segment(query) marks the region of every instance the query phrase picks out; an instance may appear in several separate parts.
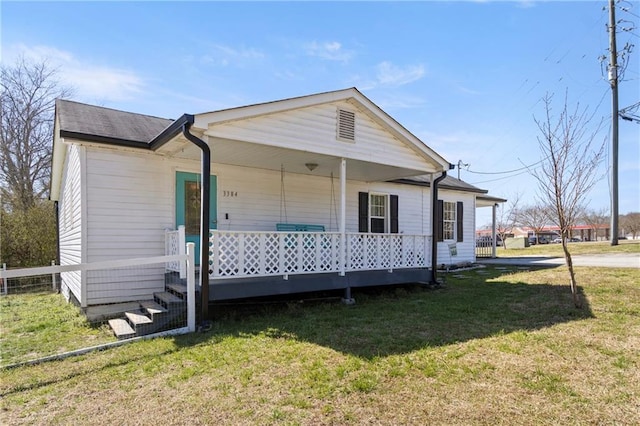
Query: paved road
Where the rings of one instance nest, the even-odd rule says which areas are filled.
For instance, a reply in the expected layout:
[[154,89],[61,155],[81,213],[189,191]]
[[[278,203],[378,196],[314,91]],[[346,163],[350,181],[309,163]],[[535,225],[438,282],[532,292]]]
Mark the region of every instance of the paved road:
[[[573,255],[572,259],[575,266],[609,267],[630,268],[640,268],[640,253],[618,253],[616,254],[582,255]],[[494,259],[477,259],[477,263],[491,265],[535,266],[547,266],[562,265],[566,262],[563,257],[557,258],[545,256],[524,256],[522,257],[496,258]]]

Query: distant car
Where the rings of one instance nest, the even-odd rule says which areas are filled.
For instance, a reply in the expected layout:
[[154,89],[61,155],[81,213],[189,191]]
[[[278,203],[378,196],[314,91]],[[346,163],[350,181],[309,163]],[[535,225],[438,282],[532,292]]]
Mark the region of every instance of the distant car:
[[562,243],[562,239],[561,237],[557,237],[555,238],[550,242],[556,244]]
[[577,237],[573,237],[569,239],[569,242],[581,242],[581,239]]
[[548,237],[544,236],[540,236],[536,237],[534,236],[530,236],[529,238],[528,236],[529,243],[530,245],[541,244],[548,244],[550,241]]

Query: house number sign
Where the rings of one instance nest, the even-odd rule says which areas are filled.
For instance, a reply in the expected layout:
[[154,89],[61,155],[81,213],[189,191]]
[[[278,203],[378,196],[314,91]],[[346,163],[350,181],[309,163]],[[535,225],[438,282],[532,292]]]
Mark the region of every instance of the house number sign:
[[238,196],[238,192],[236,191],[232,191],[224,190],[223,193],[223,197],[236,197]]

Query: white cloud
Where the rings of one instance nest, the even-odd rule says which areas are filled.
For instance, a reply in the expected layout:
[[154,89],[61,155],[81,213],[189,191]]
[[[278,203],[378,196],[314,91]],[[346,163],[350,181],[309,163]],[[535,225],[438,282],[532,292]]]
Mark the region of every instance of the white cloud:
[[309,56],[313,56],[332,61],[347,62],[351,59],[354,53],[343,49],[342,43],[335,41],[319,43],[315,41],[304,46],[306,51]]
[[425,75],[425,70],[423,65],[411,65],[404,67],[399,67],[389,62],[385,61],[376,66],[377,72],[377,76],[376,74],[378,84],[382,86],[399,86],[407,84],[420,79]]
[[375,66],[375,77],[356,75],[352,76],[349,80],[352,84],[358,87],[362,90],[370,90],[382,87],[397,87],[411,83],[424,77],[426,73],[424,65],[410,65],[403,67],[397,66],[388,61],[384,61]]
[[201,61],[206,64],[212,64],[226,67],[232,65],[242,66],[245,62],[250,61],[259,60],[265,57],[265,53],[253,48],[236,48],[220,44],[212,45],[212,52],[204,55],[201,57]]
[[58,77],[63,84],[72,88],[75,98],[87,101],[118,101],[130,99],[142,92],[146,84],[142,77],[132,70],[122,69],[96,65],[85,62],[75,57],[72,53],[48,46],[33,46],[19,45],[11,48],[8,56],[15,58],[22,55],[27,60],[39,62],[45,61],[58,70]]

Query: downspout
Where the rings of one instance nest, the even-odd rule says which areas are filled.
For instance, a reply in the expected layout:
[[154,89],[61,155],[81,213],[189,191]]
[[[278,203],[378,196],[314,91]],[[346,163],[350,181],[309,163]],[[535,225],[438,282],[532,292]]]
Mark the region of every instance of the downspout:
[[200,238],[200,274],[201,296],[201,314],[200,319],[202,323],[208,320],[209,288],[209,243],[210,203],[210,165],[211,155],[209,146],[203,141],[189,132],[191,126],[194,122],[191,119],[183,124],[182,128],[182,132],[185,138],[200,148],[202,152],[201,163],[201,175],[202,179],[201,196],[201,220],[200,229],[201,233]]
[[438,285],[437,276],[437,249],[438,243],[437,238],[438,222],[437,224],[438,214],[438,185],[447,175],[447,171],[443,171],[441,176],[435,179],[432,183],[432,236],[431,259],[431,266],[432,272],[431,285]]

